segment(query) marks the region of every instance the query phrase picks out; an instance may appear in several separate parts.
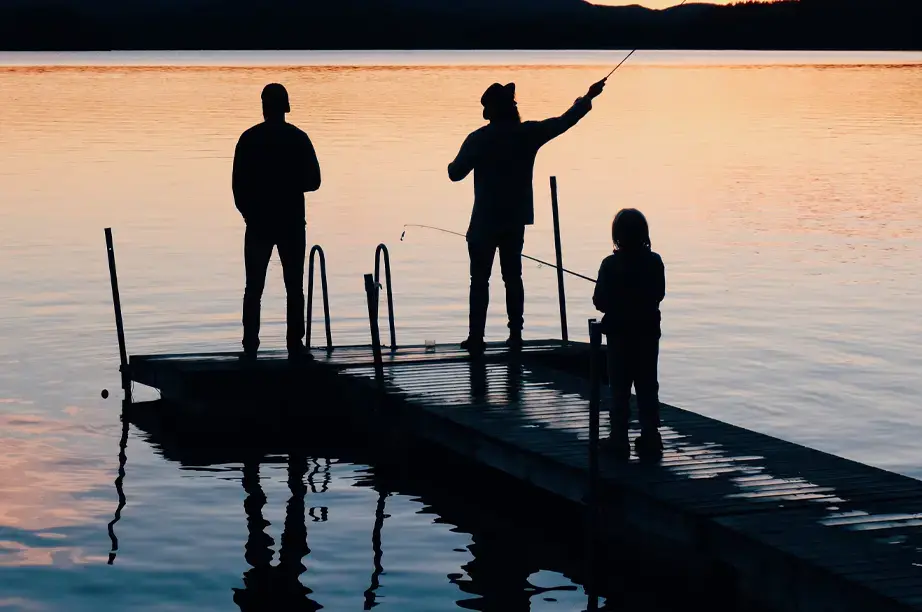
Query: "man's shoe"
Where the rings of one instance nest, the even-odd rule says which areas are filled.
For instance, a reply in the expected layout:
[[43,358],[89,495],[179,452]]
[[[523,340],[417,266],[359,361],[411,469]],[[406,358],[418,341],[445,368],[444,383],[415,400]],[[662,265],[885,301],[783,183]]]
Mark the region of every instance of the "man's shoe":
[[461,342],[460,347],[464,350],[468,351],[471,355],[482,355],[484,352],[486,347],[484,342],[481,338],[469,338]]
[[521,331],[514,330],[510,332],[509,338],[506,340],[505,344],[509,349],[514,350],[520,350],[523,346],[523,341]]
[[254,363],[257,359],[257,350],[253,349],[245,349],[239,356],[240,361],[248,363]]
[[301,344],[288,348],[288,357],[291,362],[308,362],[313,360],[313,356],[309,350]]
[[616,459],[620,461],[629,461],[631,453],[631,445],[626,431],[622,435],[614,434],[607,438],[600,440],[600,446],[603,452],[609,453]]

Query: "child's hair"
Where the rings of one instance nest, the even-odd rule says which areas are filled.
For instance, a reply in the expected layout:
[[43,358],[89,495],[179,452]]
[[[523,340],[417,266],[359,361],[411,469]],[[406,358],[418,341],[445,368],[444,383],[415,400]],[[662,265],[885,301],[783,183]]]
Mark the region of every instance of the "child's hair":
[[613,221],[612,228],[612,239],[616,248],[621,251],[630,251],[643,249],[652,250],[648,224],[644,215],[638,209],[628,208],[618,212]]

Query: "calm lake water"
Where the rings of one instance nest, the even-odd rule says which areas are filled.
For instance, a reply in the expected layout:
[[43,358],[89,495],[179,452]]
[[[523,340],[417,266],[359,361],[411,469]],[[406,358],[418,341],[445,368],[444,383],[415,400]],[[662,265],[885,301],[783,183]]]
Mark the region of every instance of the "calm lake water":
[[[118,555],[108,566],[119,463],[118,361],[102,228],[114,227],[129,352],[239,348],[243,226],[230,195],[230,166],[238,134],[260,119],[259,91],[266,82],[281,81],[292,93],[292,121],[310,133],[324,172],[323,189],[308,200],[308,240],[326,249],[335,343],[368,342],[362,274],[372,270],[375,245],[388,243],[393,266],[398,339],[402,344],[459,341],[466,333],[467,263],[464,240],[414,227],[399,241],[404,224],[428,224],[463,232],[470,215],[472,184],[449,182],[446,169],[467,133],[481,125],[479,95],[493,81],[515,81],[524,118],[558,115],[623,53],[290,53],[0,54],[0,563],[0,610],[114,610],[235,609],[235,589],[257,589],[253,565],[280,547],[287,513],[306,513],[308,550],[293,546],[307,570],[294,576],[326,610],[361,610],[375,568],[372,538],[383,489],[375,470],[347,452],[306,449],[304,458],[269,457],[251,464],[180,465],[134,430],[128,432]],[[553,261],[548,176],[558,176],[565,266],[593,276],[610,248],[610,220],[620,206],[639,206],[650,219],[653,242],[668,266],[661,367],[662,399],[697,412],[922,478],[922,411],[917,410],[922,388],[922,53],[639,53],[620,69],[583,123],[542,150],[536,168],[536,224],[526,234],[526,254]],[[580,610],[586,595],[553,560],[526,551],[515,537],[484,547],[476,535],[491,519],[444,518],[453,505],[431,505],[412,481],[388,491],[381,541],[383,573],[375,596],[382,609]],[[559,337],[555,273],[531,264],[526,266],[526,338]],[[284,347],[284,287],[275,257],[264,297],[264,347]],[[567,278],[571,336],[584,340],[592,285]],[[488,336],[503,340],[502,284],[496,271]],[[535,586],[572,588],[543,594],[527,588],[523,575]],[[515,568],[504,573],[476,574],[482,566]],[[483,593],[504,593],[501,605]]]

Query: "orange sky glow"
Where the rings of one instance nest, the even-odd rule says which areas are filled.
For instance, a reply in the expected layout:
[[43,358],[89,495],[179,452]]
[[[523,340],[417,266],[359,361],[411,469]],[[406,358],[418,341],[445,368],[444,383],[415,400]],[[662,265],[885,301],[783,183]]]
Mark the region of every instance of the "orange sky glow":
[[[593,4],[614,5],[631,5],[635,4],[651,8],[660,9],[665,8],[679,4],[682,0],[590,0]],[[708,3],[715,4],[729,4],[737,0],[704,0]],[[691,2],[696,0],[688,0]]]

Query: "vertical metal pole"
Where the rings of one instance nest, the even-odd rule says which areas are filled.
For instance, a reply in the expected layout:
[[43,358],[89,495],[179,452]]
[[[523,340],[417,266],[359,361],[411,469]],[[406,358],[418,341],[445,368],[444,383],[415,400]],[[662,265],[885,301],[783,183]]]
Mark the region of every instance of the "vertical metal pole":
[[598,492],[599,484],[599,431],[601,392],[601,326],[596,319],[589,319],[590,348],[590,417],[589,440],[589,487],[587,503],[588,512],[587,531],[587,555],[589,560],[587,583],[590,596],[588,610],[598,610],[597,576],[598,546],[596,540],[598,532],[599,518]]
[[372,274],[364,274],[366,297],[367,299],[374,364],[376,373],[379,377],[383,376],[383,367],[378,320],[378,290]]
[[111,285],[112,291],[118,341],[119,346],[120,364],[119,370],[121,374],[122,383],[122,387],[126,394],[130,394],[130,378],[128,374],[128,358],[125,339],[117,275],[113,241],[112,232],[111,228],[104,228],[106,241]]
[[590,330],[590,412],[589,435],[589,460],[590,482],[590,495],[592,503],[596,501],[599,465],[598,457],[599,449],[599,439],[601,392],[601,325],[593,319],[589,322]]
[[312,326],[313,304],[314,272],[314,255],[316,247],[313,247],[310,252],[308,262],[308,282],[306,300],[305,333],[305,347],[309,352],[312,344]]
[[325,263],[325,258],[322,249],[319,252],[320,258],[321,280],[322,296],[324,312],[325,335],[328,353],[333,351],[333,345],[331,331],[331,324],[329,303],[328,294],[328,287]]
[[568,332],[564,278],[559,220],[557,181],[555,176],[550,176],[550,183],[553,219],[555,245],[557,272],[559,305],[561,324],[561,335],[563,343],[568,343]]

